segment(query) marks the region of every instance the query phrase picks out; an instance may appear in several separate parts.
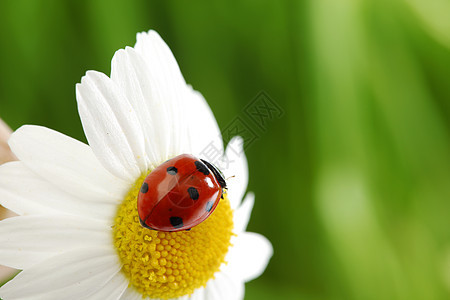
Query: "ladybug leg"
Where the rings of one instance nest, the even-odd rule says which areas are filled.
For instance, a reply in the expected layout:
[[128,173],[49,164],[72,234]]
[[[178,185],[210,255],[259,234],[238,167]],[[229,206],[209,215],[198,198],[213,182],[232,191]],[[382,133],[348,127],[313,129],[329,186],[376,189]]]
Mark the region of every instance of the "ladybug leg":
[[188,228],[190,229],[186,229],[185,231],[189,231],[193,228]]

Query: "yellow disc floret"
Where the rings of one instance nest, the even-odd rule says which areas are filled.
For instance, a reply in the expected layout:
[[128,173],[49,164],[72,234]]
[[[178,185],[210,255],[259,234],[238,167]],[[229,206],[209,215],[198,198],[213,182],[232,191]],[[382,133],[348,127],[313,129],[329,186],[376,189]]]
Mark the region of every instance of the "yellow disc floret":
[[145,177],[141,176],[137,181],[118,209],[113,230],[114,238],[114,243],[123,266],[122,270],[129,280],[131,285],[145,297],[166,299],[191,294],[196,289],[205,285],[208,280],[212,278],[224,261],[229,246],[233,228],[232,213],[226,194],[209,218],[189,231],[171,232],[161,232],[144,228],[140,225],[137,210],[137,196],[141,185]]

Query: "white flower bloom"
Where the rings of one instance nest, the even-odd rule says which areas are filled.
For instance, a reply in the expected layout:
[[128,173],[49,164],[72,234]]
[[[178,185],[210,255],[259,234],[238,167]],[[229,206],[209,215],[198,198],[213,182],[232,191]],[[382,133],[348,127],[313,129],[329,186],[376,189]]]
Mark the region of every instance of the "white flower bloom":
[[[79,113],[90,146],[55,131],[40,126],[23,126],[12,135],[8,143],[19,161],[7,163],[0,167],[0,204],[20,215],[0,222],[0,264],[23,270],[12,280],[0,288],[0,298],[5,300],[16,299],[142,299],[157,295],[161,298],[194,299],[243,299],[244,283],[257,277],[263,272],[272,254],[272,245],[263,236],[245,231],[254,202],[254,194],[248,193],[243,201],[248,181],[248,171],[241,138],[233,138],[224,152],[219,129],[211,110],[202,96],[187,85],[169,48],[155,31],[138,34],[135,47],[117,51],[113,58],[110,78],[99,72],[89,71],[76,88]],[[163,233],[142,228],[133,213],[136,191],[146,174],[166,160],[183,153],[189,153],[201,158],[204,149],[212,143],[220,152],[220,156],[230,164],[224,171],[225,177],[236,176],[228,184],[228,195],[208,219],[188,232]]]

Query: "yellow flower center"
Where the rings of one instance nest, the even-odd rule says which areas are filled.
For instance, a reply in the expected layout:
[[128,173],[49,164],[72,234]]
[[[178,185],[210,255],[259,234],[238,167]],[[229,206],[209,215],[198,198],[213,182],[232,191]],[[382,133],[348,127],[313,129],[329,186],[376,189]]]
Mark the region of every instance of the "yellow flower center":
[[209,218],[189,231],[171,232],[163,232],[151,230],[142,227],[139,222],[137,210],[137,196],[145,175],[138,179],[121,204],[118,209],[113,230],[114,243],[123,266],[122,271],[127,277],[133,287],[145,297],[167,299],[192,294],[195,289],[205,285],[208,280],[213,278],[220,266],[225,260],[225,256],[229,248],[233,225],[232,216],[232,210],[226,194]]

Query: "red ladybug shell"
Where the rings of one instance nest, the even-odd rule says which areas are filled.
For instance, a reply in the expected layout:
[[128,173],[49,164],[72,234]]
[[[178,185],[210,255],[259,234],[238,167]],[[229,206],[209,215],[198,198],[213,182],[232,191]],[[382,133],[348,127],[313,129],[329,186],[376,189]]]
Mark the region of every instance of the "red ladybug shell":
[[140,221],[143,227],[160,231],[175,231],[188,230],[204,221],[214,210],[218,204],[222,196],[223,188],[226,188],[226,184],[220,172],[213,166],[205,160],[201,160],[189,154],[183,154],[167,161],[156,168],[145,178],[138,195],[137,206]]

